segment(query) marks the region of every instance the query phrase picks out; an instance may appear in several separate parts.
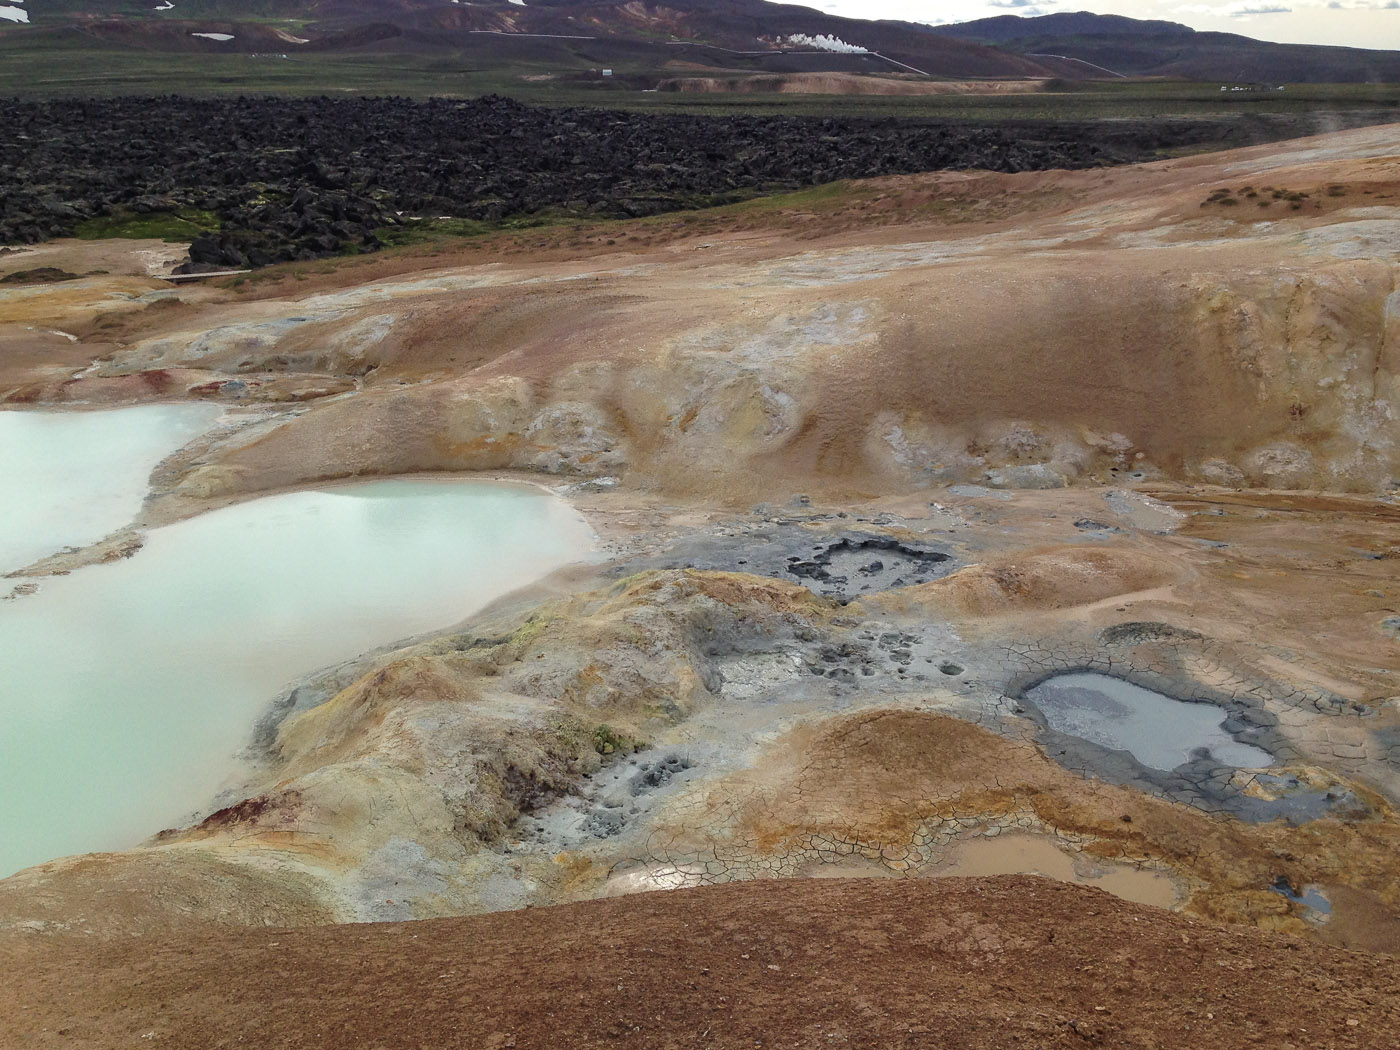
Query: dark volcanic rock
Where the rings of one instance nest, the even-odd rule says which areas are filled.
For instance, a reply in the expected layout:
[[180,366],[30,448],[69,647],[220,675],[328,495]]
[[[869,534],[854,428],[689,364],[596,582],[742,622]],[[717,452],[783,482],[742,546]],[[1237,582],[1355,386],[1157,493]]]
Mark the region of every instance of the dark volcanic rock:
[[760,192],[788,190],[838,180],[954,168],[1007,172],[1093,166],[1149,158],[1163,147],[1236,144],[1270,138],[1270,128],[1165,119],[1141,122],[970,124],[918,120],[646,114],[583,108],[539,108],[492,96],[474,100],[193,98],[66,99],[59,102],[0,101],[0,243],[28,243],[71,234],[84,220],[107,217],[216,216],[219,231],[196,240],[189,265],[194,269],[240,267],[377,249],[376,231],[410,217],[449,217],[490,223],[564,216],[626,218],[729,202]]
[[213,212],[220,231],[197,239],[191,253],[192,268],[242,267],[378,248],[375,231],[408,216],[453,217],[491,222],[548,214],[630,217],[729,201],[759,191],[791,189],[833,180],[952,168],[984,168],[1001,171],[1087,166],[1132,159],[1131,151],[1106,147],[1056,128],[1044,134],[906,121],[730,116],[646,115],[591,109],[536,109],[496,96],[476,100],[187,98],[159,97],[0,103],[0,243],[29,243],[68,234],[87,217]]
[[0,278],[0,284],[20,284],[53,283],[79,279],[82,275],[76,274],[53,267],[41,267],[13,272]]

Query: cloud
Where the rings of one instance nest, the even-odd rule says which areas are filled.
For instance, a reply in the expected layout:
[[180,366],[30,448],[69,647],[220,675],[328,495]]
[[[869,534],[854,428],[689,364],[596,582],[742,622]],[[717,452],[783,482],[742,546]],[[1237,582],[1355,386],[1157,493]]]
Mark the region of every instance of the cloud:
[[1030,16],[1081,10],[1182,22],[1197,30],[1234,32],[1283,42],[1400,50],[1400,0],[942,0],[787,0],[799,4],[830,4],[855,17],[870,17],[873,10],[880,11],[875,17],[900,18],[910,21],[948,24],[994,15]]
[[1293,8],[1282,4],[1251,2],[1247,0],[1237,0],[1237,2],[1226,4],[1191,4],[1178,6],[1174,10],[1183,14],[1199,14],[1243,19],[1261,15],[1288,14],[1293,12]]
[[1260,15],[1289,14],[1320,10],[1343,11],[1371,11],[1400,10],[1400,0],[1310,0],[1303,0],[1287,5],[1283,3],[1271,3],[1266,0],[1235,0],[1235,2],[1222,4],[1196,3],[1177,5],[1173,10],[1182,13],[1237,18],[1246,18]]
[[1051,13],[1053,6],[1059,0],[986,0],[987,7],[1011,10],[1024,17],[1035,17]]

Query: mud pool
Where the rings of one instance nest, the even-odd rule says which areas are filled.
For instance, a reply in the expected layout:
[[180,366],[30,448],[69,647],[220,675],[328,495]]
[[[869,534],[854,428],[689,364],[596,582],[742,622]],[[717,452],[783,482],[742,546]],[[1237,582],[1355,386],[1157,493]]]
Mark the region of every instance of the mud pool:
[[1330,920],[1333,910],[1331,901],[1320,886],[1313,884],[1304,885],[1301,889],[1295,889],[1286,878],[1281,877],[1275,881],[1272,890],[1289,900],[1302,906],[1305,919],[1318,925]]
[[[951,552],[933,543],[900,540],[857,527],[848,529],[844,514],[806,521],[790,518],[766,519],[748,526],[730,526],[717,534],[682,537],[663,555],[626,563],[617,570],[619,575],[650,569],[687,567],[711,571],[735,571],[789,580],[823,596],[845,600],[889,589],[926,583],[950,574],[961,566]],[[814,530],[809,524],[818,519],[825,526]]]
[[1114,750],[1126,750],[1143,766],[1167,772],[1193,760],[1202,749],[1218,763],[1245,768],[1268,768],[1274,760],[1266,750],[1236,741],[1223,727],[1227,713],[1213,704],[1181,701],[1105,674],[1079,672],[1053,676],[1028,690],[1024,697],[1042,714],[1051,729]]
[[232,772],[259,714],[288,680],[395,640],[453,624],[495,598],[580,557],[592,546],[591,530],[567,504],[531,486],[399,480],[287,493],[228,507],[148,533],[145,547],[129,560],[89,567],[42,582],[37,593],[0,605],[0,818],[0,875],[64,854],[130,846],[210,801]]

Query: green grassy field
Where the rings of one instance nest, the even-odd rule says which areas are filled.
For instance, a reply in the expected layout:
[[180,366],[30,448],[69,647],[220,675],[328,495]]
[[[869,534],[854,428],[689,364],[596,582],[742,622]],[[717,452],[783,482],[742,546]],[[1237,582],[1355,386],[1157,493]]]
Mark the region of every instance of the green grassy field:
[[[702,94],[641,91],[635,84],[663,77],[646,51],[599,51],[600,44],[584,41],[542,42],[524,51],[520,42],[485,41],[471,50],[314,52],[260,55],[153,51],[98,41],[75,31],[32,32],[26,27],[0,29],[0,97],[28,98],[120,94],[378,95],[472,97],[495,92],[533,103],[708,114],[871,116],[968,121],[1220,118],[1254,115],[1303,119],[1345,113],[1374,122],[1400,118],[1400,85],[1289,85],[1284,91],[1221,93],[1216,83],[1141,82],[1051,83],[1049,91],[1021,94],[906,97]],[[578,79],[600,64],[611,64],[618,75],[611,81]]]
[[187,241],[204,233],[219,230],[219,218],[211,212],[192,209],[186,209],[176,213],[164,212],[142,214],[124,213],[92,218],[79,223],[73,233],[78,239],[93,240],[112,238],[157,238],[177,242]]

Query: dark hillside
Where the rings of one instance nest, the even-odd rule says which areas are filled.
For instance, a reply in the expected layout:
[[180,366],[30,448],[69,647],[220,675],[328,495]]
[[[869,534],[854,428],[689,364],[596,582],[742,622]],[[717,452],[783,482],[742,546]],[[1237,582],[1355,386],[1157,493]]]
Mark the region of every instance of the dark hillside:
[[[437,0],[189,0],[158,11],[149,0],[51,0],[33,15],[33,25],[0,32],[31,32],[36,28],[75,25],[134,46],[160,50],[218,49],[240,53],[358,46],[364,27],[392,27],[403,32],[403,47],[463,46],[468,35],[496,34],[625,40],[651,48],[651,67],[661,71],[687,41],[740,52],[794,52],[806,54],[809,69],[850,71],[853,55],[805,42],[822,36],[884,56],[865,60],[880,72],[903,67],[937,77],[1041,77],[1064,74],[1058,66],[976,44],[878,22],[838,17],[801,7],[754,0],[677,0],[663,5],[613,0],[537,0],[525,6],[499,0],[460,4]],[[189,36],[197,32],[227,33],[233,40],[213,42]]]
[[1196,31],[1183,24],[1159,20],[1144,20],[1115,15],[1104,15],[1085,12],[1064,12],[1035,17],[1003,15],[968,22],[930,27],[938,34],[969,41],[993,45],[1018,44],[1028,40],[1091,36],[1188,37],[1195,35]]
[[[183,0],[168,7],[148,0],[44,0],[31,10],[32,25],[0,23],[0,37],[11,39],[67,26],[136,50],[238,54],[356,52],[368,43],[391,44],[381,50],[410,54],[446,49],[475,49],[484,41],[515,39],[625,42],[638,50],[633,71],[662,76],[689,59],[683,49],[702,45],[734,60],[735,68],[784,71],[901,73],[951,79],[1099,79],[1118,75],[1273,83],[1351,83],[1400,82],[1400,53],[1347,48],[1274,44],[1230,34],[1196,32],[1180,24],[1080,12],[1025,18],[1009,15],[950,26],[845,18],[801,6],[754,0],[534,0],[524,5],[504,0],[240,0]],[[220,33],[231,39],[211,41],[200,33]]]

